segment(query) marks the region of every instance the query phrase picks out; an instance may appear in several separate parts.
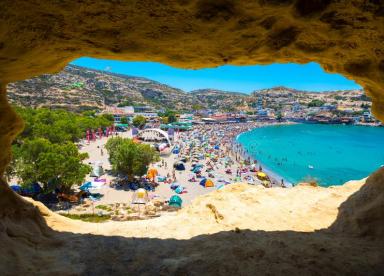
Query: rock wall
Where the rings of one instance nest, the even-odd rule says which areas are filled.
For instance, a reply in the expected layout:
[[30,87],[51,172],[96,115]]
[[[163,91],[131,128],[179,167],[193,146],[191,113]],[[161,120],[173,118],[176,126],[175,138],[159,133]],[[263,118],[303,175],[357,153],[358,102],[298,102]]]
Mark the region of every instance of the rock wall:
[[365,185],[357,192],[352,195],[340,206],[338,216],[334,224],[330,227],[331,231],[347,234],[378,238],[379,239],[384,240],[384,168],[381,168],[372,174],[367,180]]

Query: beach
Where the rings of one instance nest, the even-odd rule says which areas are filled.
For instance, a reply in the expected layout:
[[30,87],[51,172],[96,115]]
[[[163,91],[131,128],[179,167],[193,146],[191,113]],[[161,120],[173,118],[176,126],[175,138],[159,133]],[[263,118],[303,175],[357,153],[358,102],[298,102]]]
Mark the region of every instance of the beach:
[[[193,130],[184,132],[176,132],[173,143],[170,148],[160,154],[160,161],[150,165],[150,169],[157,170],[157,186],[154,191],[148,191],[149,200],[166,202],[174,195],[178,195],[182,200],[184,206],[189,205],[197,197],[222,188],[228,184],[241,182],[268,187],[281,186],[281,178],[277,175],[266,169],[256,161],[249,158],[243,148],[236,141],[236,137],[242,133],[265,125],[265,123],[255,122],[248,123],[218,124],[200,125],[194,126]],[[121,186],[115,185],[116,177],[110,173],[111,167],[105,145],[109,137],[103,137],[90,142],[82,141],[79,145],[81,152],[87,153],[90,157],[83,162],[91,165],[100,164],[104,170],[104,174],[97,178],[88,175],[85,181],[89,182],[96,181],[104,181],[97,188],[88,190],[92,193],[96,193],[101,195],[98,199],[92,202],[92,207],[99,205],[105,205],[122,204],[130,206],[132,202],[134,191],[128,189],[125,185]],[[66,212],[77,213],[90,212],[91,204],[86,208],[79,206],[73,206]],[[263,181],[254,176],[261,168],[266,175],[270,186],[266,186],[267,180]],[[132,138],[131,130],[124,132],[119,132],[114,135],[126,138]],[[203,186],[199,184],[204,179],[212,180],[213,186]],[[179,162],[183,164],[184,170],[178,170],[174,168],[174,164]],[[195,174],[192,170],[197,166],[202,166],[201,173]],[[178,184],[180,193],[170,187]],[[167,181],[158,181],[158,180],[165,177]],[[251,172],[251,167],[256,170]]]

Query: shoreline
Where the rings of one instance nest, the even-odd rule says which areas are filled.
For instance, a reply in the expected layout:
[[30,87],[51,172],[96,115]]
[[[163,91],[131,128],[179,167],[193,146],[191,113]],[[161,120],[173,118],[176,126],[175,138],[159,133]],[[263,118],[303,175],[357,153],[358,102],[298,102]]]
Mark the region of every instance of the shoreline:
[[262,125],[258,126],[246,131],[240,133],[235,137],[233,141],[234,145],[239,145],[241,148],[243,152],[240,157],[244,160],[248,160],[249,159],[253,161],[256,161],[258,165],[260,165],[265,173],[270,177],[272,185],[272,187],[281,187],[281,183],[280,185],[282,179],[284,180],[284,184],[286,188],[291,188],[295,186],[295,184],[288,180],[286,178],[272,170],[256,157],[251,156],[244,147],[238,140],[241,135],[248,132],[252,131],[257,128],[273,126],[280,125],[288,125],[301,124],[296,122],[292,122],[287,122],[281,123],[277,123]]
[[[161,160],[151,165],[158,172],[157,176],[165,179],[168,181],[157,181],[158,185],[154,191],[148,191],[150,201],[158,201],[167,202],[172,196],[177,194],[183,200],[183,206],[189,206],[195,198],[212,192],[221,189],[221,187],[235,183],[243,183],[270,188],[282,187],[280,180],[284,179],[284,188],[290,188],[301,182],[292,182],[270,168],[257,158],[250,155],[242,144],[238,141],[242,134],[246,133],[258,128],[282,125],[294,125],[299,123],[289,122],[253,122],[222,124],[198,125],[189,131],[175,133],[174,141],[171,148],[178,147],[178,153],[169,152],[165,155],[161,154]],[[91,204],[98,205],[123,204],[131,207],[134,190],[114,187],[115,177],[107,173],[100,177],[106,184],[98,189],[92,189],[92,192],[102,194],[102,198]],[[110,166],[107,153],[104,149],[105,154],[101,153],[108,138],[104,137],[81,147],[81,152],[88,152],[89,158],[84,162],[92,164],[96,162],[102,162],[104,169],[110,170]],[[192,172],[194,162],[201,164],[203,168],[199,177]],[[185,169],[175,171],[174,164],[182,159],[188,159],[184,163]],[[212,180],[214,186],[201,186],[200,181],[204,178]],[[265,179],[257,177],[259,165],[267,176]],[[131,131],[116,134],[126,138],[132,138]],[[171,184],[177,184],[183,189],[180,193],[171,188]],[[71,213],[79,213],[83,212],[75,206],[71,209]],[[93,177],[87,176],[86,181],[94,181]]]
[[[235,139],[235,143],[239,144],[244,150],[244,156],[241,157],[245,160],[249,157],[253,160],[256,160],[263,168],[267,174],[276,179],[284,179],[284,183],[290,185],[288,186],[293,187],[303,183],[309,183],[304,180],[298,181],[293,182],[288,180],[280,174],[271,169],[258,159],[257,156],[253,157],[249,154],[247,152],[243,145],[238,141],[241,135],[251,131],[258,128],[263,128],[275,126],[277,124],[267,124],[269,125],[264,125],[256,127],[252,129],[238,134]],[[317,181],[317,186],[325,188],[341,186],[351,181],[356,181],[367,177],[371,174],[368,174],[361,177],[345,179],[340,183],[331,183],[333,182],[319,183]],[[308,125],[305,122],[289,122],[281,125]],[[374,127],[371,125],[346,125],[353,127],[367,127],[369,128]],[[327,125],[325,124],[315,124],[318,125]],[[382,126],[373,126],[375,127],[380,127]],[[312,123],[308,124],[309,125],[312,125]],[[279,186],[281,185],[276,185]]]

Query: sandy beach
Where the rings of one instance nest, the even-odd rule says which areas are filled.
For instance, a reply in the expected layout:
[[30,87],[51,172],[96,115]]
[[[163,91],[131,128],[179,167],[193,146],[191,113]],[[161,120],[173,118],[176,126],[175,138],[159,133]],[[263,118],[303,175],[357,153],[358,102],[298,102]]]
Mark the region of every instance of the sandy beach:
[[[243,162],[250,161],[241,147],[235,143],[236,137],[241,133],[265,125],[262,123],[240,123],[228,125],[196,125],[192,131],[176,133],[171,148],[160,154],[161,160],[149,167],[157,169],[158,177],[166,177],[182,187],[183,192],[178,194],[183,201],[183,206],[189,205],[196,197],[212,192],[234,182],[243,182],[255,185],[262,185],[262,181],[255,177],[255,173],[249,171],[249,167]],[[134,191],[128,189],[124,187],[114,187],[113,182],[115,178],[108,171],[112,169],[108,159],[108,153],[104,146],[110,137],[103,137],[87,144],[85,140],[80,143],[80,151],[88,153],[89,157],[84,162],[91,165],[101,163],[105,173],[99,177],[105,184],[96,189],[90,189],[90,193],[98,193],[102,195],[98,200],[94,201],[94,206],[112,204],[131,204]],[[171,183],[157,181],[158,185],[154,191],[148,191],[149,199],[154,200],[166,201],[177,192],[170,188]],[[185,170],[175,170],[173,166],[180,158],[192,156],[193,152],[196,161],[189,160],[184,163]],[[270,178],[270,182],[276,186],[280,186],[280,176],[264,170]],[[194,163],[198,163],[203,166],[201,173],[201,177],[197,178],[192,170]],[[199,184],[202,178],[212,179],[214,187],[204,187]],[[131,131],[115,133],[121,137],[132,138]],[[85,181],[94,181],[95,177],[88,175]],[[179,154],[172,153],[173,148],[178,148]],[[260,164],[254,164],[255,168],[259,169]],[[75,205],[71,211],[77,212]],[[188,180],[195,178],[193,182]],[[216,151],[211,149],[217,147]]]

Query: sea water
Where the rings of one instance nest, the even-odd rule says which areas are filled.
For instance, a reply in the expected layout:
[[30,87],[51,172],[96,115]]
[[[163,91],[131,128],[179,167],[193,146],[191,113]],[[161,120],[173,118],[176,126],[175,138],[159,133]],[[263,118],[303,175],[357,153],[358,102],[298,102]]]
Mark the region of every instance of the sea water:
[[356,180],[364,178],[384,164],[384,127],[374,127],[339,125],[303,124],[290,125],[268,126],[254,129],[238,136],[237,140],[252,157],[283,178],[292,183],[296,183],[315,178],[321,186],[339,185],[351,180]]

